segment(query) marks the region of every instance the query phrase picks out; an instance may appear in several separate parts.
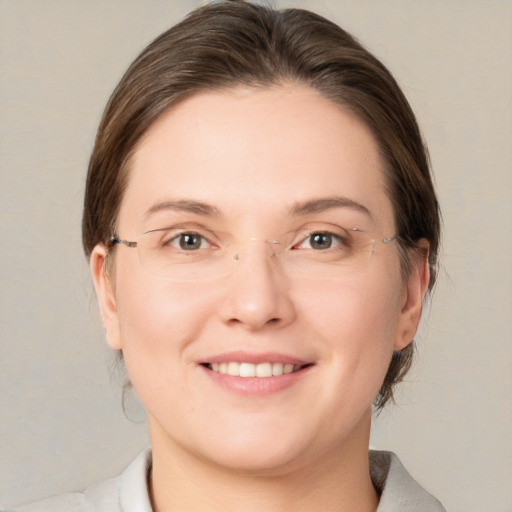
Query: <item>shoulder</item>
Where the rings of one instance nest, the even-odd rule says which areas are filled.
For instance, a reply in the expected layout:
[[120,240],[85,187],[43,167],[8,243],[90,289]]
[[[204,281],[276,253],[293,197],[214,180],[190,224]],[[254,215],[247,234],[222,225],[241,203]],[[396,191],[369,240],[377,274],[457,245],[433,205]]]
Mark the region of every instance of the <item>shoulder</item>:
[[381,494],[380,502],[377,512],[447,512],[439,501],[416,482],[406,470],[396,455],[390,452],[384,451],[370,451],[370,469],[372,480],[374,485]]
[[80,512],[85,511],[83,504],[83,493],[71,493],[73,494],[68,494],[51,497],[35,503],[17,508],[11,511],[6,512],[62,512],[66,511],[73,512]]
[[84,492],[65,494],[56,496],[6,512],[136,512],[151,512],[147,482],[148,471],[151,465],[151,452],[147,449],[137,457],[119,477],[97,483],[87,488]]
[[83,492],[57,495],[16,509],[9,512],[101,512],[105,511],[114,512],[120,512],[118,494],[118,478],[105,481],[91,486]]

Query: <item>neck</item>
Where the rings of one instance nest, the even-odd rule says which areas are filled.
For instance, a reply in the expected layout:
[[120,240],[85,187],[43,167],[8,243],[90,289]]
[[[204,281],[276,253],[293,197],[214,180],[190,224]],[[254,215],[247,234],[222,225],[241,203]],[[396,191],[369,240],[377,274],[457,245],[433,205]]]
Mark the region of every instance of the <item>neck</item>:
[[169,440],[159,428],[150,422],[150,430],[153,449],[153,463],[150,481],[150,494],[154,512],[168,512],[184,510],[188,512],[229,512],[243,510],[247,512],[282,512],[292,510],[296,512],[331,511],[374,512],[378,504],[378,497],[370,479],[368,457],[368,447],[370,420],[369,416],[364,418],[364,436],[358,428],[355,438],[313,460],[272,471],[248,473],[224,467],[198,457]]

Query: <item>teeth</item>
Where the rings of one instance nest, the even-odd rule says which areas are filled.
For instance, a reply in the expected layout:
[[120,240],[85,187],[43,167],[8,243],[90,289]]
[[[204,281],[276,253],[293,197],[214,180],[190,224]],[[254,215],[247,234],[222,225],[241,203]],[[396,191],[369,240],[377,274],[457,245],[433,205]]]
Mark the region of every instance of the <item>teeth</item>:
[[284,365],[280,363],[273,363],[272,368],[272,373],[274,376],[278,376],[283,374],[284,370]]
[[240,363],[234,362],[229,362],[227,365],[227,374],[233,376],[239,376],[240,374]]
[[253,364],[246,363],[242,363],[240,364],[239,365],[239,375],[242,377],[255,377],[256,375],[256,366]]
[[240,377],[260,377],[264,378],[274,376],[279,376],[285,374],[289,374],[300,368],[300,365],[264,362],[259,364],[231,362],[226,363],[212,363],[209,367],[211,370],[217,373]]
[[255,376],[258,377],[269,377],[273,375],[272,370],[273,365],[270,363],[262,363],[255,366]]

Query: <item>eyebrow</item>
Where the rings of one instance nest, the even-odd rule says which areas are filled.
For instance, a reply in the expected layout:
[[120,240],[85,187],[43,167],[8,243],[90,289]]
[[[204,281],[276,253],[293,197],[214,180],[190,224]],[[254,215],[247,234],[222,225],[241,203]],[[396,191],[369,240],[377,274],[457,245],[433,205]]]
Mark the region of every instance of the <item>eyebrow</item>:
[[[369,209],[360,203],[348,198],[341,196],[335,196],[331,197],[315,199],[297,203],[290,209],[290,216],[303,216],[313,213],[317,213],[336,208],[349,208],[363,213],[373,218]],[[181,200],[163,201],[155,204],[146,211],[145,216],[149,216],[160,211],[167,210],[184,211],[206,216],[221,216],[220,210],[214,206],[200,201],[188,199]]]
[[157,203],[147,210],[145,214],[146,217],[163,210],[170,210],[190,212],[206,216],[219,216],[220,212],[217,208],[209,204],[194,200],[184,199],[180,200],[164,201]]
[[360,203],[348,198],[341,196],[334,196],[332,197],[322,198],[310,200],[304,202],[296,203],[292,208],[290,212],[292,216],[301,216],[313,213],[317,213],[336,208],[349,208],[363,213],[367,215],[371,218],[373,218],[369,209]]

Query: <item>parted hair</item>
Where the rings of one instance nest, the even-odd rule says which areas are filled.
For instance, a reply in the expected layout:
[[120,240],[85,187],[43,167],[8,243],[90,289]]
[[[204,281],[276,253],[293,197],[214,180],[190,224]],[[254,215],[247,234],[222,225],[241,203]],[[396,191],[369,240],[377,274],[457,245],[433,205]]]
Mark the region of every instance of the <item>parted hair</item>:
[[[261,88],[287,83],[295,83],[312,87],[325,97],[355,116],[370,129],[377,142],[383,162],[387,193],[393,205],[397,237],[403,275],[407,276],[410,251],[419,250],[423,239],[429,243],[430,291],[435,284],[440,234],[440,212],[432,181],[428,154],[412,109],[394,78],[384,65],[347,32],[334,23],[314,13],[300,9],[277,10],[269,6],[241,0],[224,0],[198,8],[181,22],[162,34],[146,47],[130,66],[110,97],[99,126],[88,169],[82,224],[82,237],[85,254],[88,258],[96,244],[109,248],[116,226],[120,206],[129,175],[131,158],[147,131],[163,113],[184,99],[199,92],[225,90],[239,86]],[[414,341],[405,348],[393,354],[387,374],[374,404],[378,410],[393,397],[393,386],[403,379],[413,360]]]

